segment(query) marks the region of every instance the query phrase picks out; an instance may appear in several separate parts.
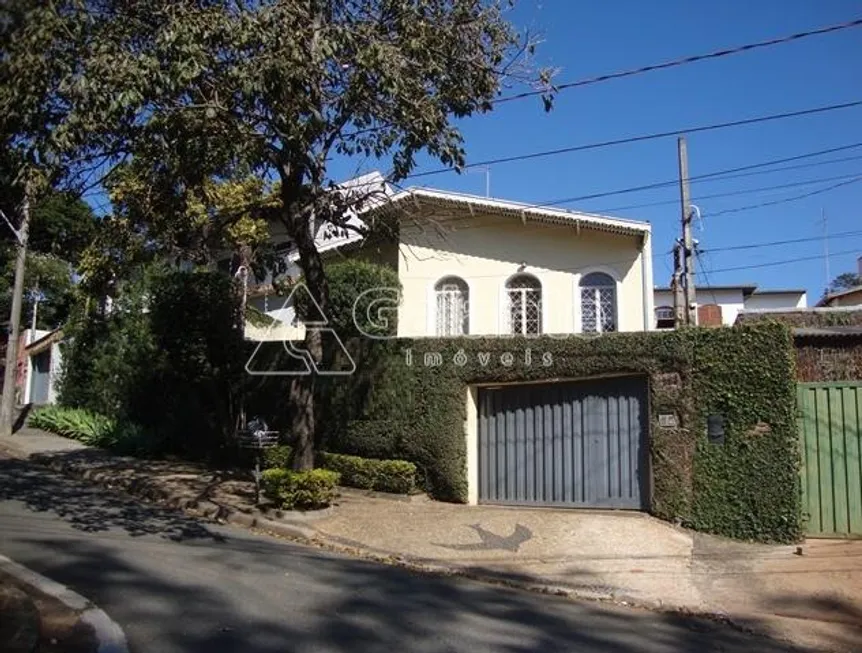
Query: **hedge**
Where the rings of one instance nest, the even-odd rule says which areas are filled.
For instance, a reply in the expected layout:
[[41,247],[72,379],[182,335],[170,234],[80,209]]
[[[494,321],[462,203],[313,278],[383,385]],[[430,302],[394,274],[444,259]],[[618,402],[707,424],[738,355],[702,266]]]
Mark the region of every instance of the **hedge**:
[[415,490],[416,467],[413,463],[401,460],[381,460],[364,458],[350,455],[326,453],[318,453],[318,460],[321,467],[335,471],[340,474],[342,484],[346,486],[392,493],[409,494]]
[[[802,536],[798,470],[799,458],[795,420],[794,363],[789,329],[777,323],[728,328],[609,334],[589,339],[579,337],[418,339],[374,343],[351,341],[348,345],[358,367],[356,375],[319,380],[321,424],[320,445],[327,450],[364,456],[408,460],[416,465],[425,490],[437,499],[464,502],[467,496],[465,423],[467,389],[471,384],[580,379],[610,375],[636,375],[648,379],[650,396],[651,513],[700,530],[746,539],[789,542]],[[723,447],[706,442],[706,418],[714,412],[725,417],[726,438]],[[675,413],[679,425],[669,428],[658,425],[660,413]]]
[[[318,452],[316,463],[318,467],[339,473],[341,484],[345,486],[401,494],[408,494],[416,490],[416,465],[402,460],[378,460],[349,455]],[[292,449],[289,445],[279,445],[263,450],[263,462],[265,468],[290,468]]]
[[278,468],[264,470],[261,477],[261,484],[265,495],[272,499],[280,508],[289,509],[301,509],[305,510],[325,508],[331,504],[337,496],[338,473],[330,470],[316,469],[299,472]]

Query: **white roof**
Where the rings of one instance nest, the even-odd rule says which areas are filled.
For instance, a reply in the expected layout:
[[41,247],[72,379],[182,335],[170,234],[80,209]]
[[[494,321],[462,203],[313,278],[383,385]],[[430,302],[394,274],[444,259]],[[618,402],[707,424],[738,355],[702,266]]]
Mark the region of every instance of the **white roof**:
[[[360,232],[366,226],[359,216],[377,210],[396,206],[404,202],[426,202],[463,208],[472,212],[477,211],[514,217],[524,221],[528,220],[549,223],[570,225],[579,229],[583,228],[627,235],[642,235],[651,233],[651,226],[648,222],[631,220],[556,208],[421,187],[411,187],[395,192],[381,173],[376,171],[338,184],[336,190],[348,196],[354,194],[364,198],[364,205],[356,211],[351,210],[346,221],[347,228],[325,223],[318,225],[315,241],[319,252],[330,250],[364,239]],[[287,254],[288,261],[297,261],[298,253],[294,249]]]
[[635,235],[651,233],[651,226],[648,222],[625,219],[544,206],[421,187],[410,187],[392,196],[390,203],[394,204],[409,200],[424,200],[436,203],[463,207],[472,210],[478,209],[490,213],[510,215],[521,219],[560,224],[567,224],[590,229]]

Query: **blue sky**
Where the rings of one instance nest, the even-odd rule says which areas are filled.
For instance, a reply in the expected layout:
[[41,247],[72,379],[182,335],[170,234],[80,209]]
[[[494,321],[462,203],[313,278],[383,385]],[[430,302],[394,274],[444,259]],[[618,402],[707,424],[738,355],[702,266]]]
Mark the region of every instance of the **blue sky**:
[[[501,104],[492,112],[463,122],[469,160],[474,161],[862,99],[862,27],[760,50],[561,92],[551,113],[544,112],[538,99]],[[591,2],[568,0],[522,0],[510,17],[519,26],[543,34],[544,42],[537,51],[538,63],[562,69],[554,81],[564,82],[793,33],[861,17],[862,3],[850,0],[727,0],[720,2],[609,0]],[[785,198],[835,184],[840,178],[862,173],[861,159],[729,180],[692,183],[692,199],[705,217],[696,235],[704,249],[823,235],[821,210],[826,212],[830,233],[862,230],[862,181],[799,201],[708,217],[710,213]],[[676,138],[655,141],[493,166],[489,175],[492,196],[537,203],[677,178]],[[691,176],[862,142],[862,106],[823,114],[688,136]],[[824,241],[820,238],[803,243],[703,255],[699,283],[724,284],[755,282],[763,288],[806,288],[812,305],[826,284],[824,258],[778,266],[723,272],[727,268],[824,254]],[[679,231],[678,186],[580,202],[566,207],[646,220],[653,224],[656,284],[669,282],[671,259],[667,253]],[[419,178],[412,183],[485,195],[485,172],[477,170],[464,174],[451,173]],[[829,239],[831,276],[856,269],[856,257],[862,254],[862,235]],[[702,196],[812,180],[837,179],[803,186],[710,199]],[[803,162],[862,156],[862,147]],[[668,205],[618,210],[621,206],[664,201]],[[439,168],[428,163],[419,170]]]

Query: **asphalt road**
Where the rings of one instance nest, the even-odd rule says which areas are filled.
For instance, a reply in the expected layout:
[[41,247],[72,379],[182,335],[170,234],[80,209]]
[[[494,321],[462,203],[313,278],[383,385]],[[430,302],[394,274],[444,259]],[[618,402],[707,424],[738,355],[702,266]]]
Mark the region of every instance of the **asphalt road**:
[[610,651],[617,653],[688,651],[785,651],[789,648],[708,621],[531,594],[460,579],[433,577],[344,557],[227,527],[202,522],[75,481],[23,462],[0,459],[0,553],[68,586],[95,602],[125,629],[133,653],[272,653],[324,651],[331,652],[444,652]]

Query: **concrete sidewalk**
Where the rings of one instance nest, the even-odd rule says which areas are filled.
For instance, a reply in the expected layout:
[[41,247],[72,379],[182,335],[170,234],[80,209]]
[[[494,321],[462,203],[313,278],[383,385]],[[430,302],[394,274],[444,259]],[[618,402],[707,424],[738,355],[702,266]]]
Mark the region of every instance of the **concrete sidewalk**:
[[428,569],[457,573],[586,598],[725,615],[734,621],[817,650],[862,650],[862,541],[810,540],[799,547],[747,544],[685,530],[641,513],[468,506],[439,503],[423,497],[393,497],[346,489],[335,508],[310,516],[268,514],[265,519],[248,504],[249,481],[227,480],[199,465],[118,458],[49,434],[29,430],[0,440],[0,446],[22,458],[31,457],[56,469],[169,504],[190,509],[215,500],[221,518],[243,525],[257,527],[362,555]]

